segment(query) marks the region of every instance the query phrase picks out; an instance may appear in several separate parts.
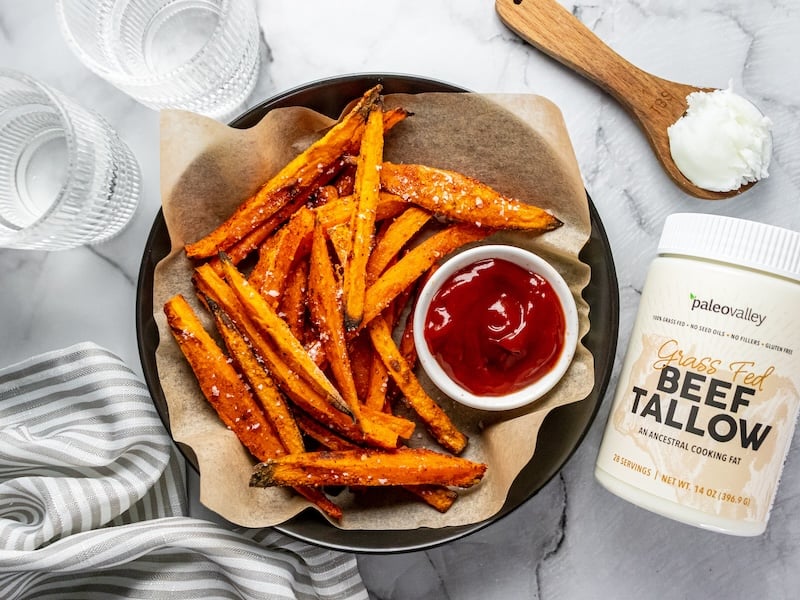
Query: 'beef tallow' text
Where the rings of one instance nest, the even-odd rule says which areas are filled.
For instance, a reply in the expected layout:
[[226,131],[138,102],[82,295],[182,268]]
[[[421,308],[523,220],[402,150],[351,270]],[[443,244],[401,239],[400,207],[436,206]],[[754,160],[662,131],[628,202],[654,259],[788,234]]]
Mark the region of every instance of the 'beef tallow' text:
[[[632,387],[633,400],[630,411],[643,418],[701,437],[707,436],[718,442],[725,443],[736,439],[743,449],[758,450],[772,430],[772,426],[759,423],[750,423],[739,414],[742,408],[748,406],[756,392],[756,388],[743,386],[688,370],[683,371],[673,366],[664,366],[661,370],[655,393],[637,386]],[[700,416],[700,406],[706,406],[720,411],[707,419]]]

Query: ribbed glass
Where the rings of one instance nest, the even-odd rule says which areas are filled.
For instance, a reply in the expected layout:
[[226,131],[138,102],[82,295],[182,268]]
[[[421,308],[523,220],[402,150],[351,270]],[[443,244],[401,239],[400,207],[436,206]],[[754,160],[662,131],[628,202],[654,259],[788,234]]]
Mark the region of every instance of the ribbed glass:
[[120,232],[134,214],[139,199],[140,175],[138,163],[129,148],[100,116],[82,107],[67,97],[24,74],[0,69],[0,246],[24,249],[60,250],[104,241]]
[[153,109],[178,108],[221,119],[229,117],[244,104],[254,88],[259,72],[259,27],[253,0],[56,0],[57,12],[62,32],[69,46],[88,68],[140,102]]

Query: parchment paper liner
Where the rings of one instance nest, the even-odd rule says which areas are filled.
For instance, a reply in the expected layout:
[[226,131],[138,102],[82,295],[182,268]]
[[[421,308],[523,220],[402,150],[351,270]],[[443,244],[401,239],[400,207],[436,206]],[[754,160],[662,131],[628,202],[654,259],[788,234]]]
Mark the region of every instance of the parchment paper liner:
[[[172,252],[155,267],[153,310],[161,337],[156,356],[160,380],[168,404],[171,430],[175,440],[189,446],[196,454],[200,472],[200,499],[203,504],[231,522],[250,528],[280,524],[308,507],[307,501],[286,490],[249,488],[253,460],[206,403],[187,364],[167,329],[161,308],[170,296],[180,292],[204,315],[195,298],[190,279],[192,266],[183,253],[183,244],[200,238],[231,213],[236,205],[333,122],[305,108],[274,109],[259,124],[248,130],[236,130],[194,114],[178,111],[161,112],[161,187],[164,217],[172,240]],[[582,338],[589,329],[589,307],[580,295],[590,278],[589,267],[578,260],[578,253],[589,238],[591,227],[586,195],[561,113],[548,99],[530,95],[428,94],[386,96],[386,105],[400,104],[415,114],[388,134],[384,158],[396,162],[415,162],[459,171],[477,178],[507,194],[549,209],[565,223],[563,227],[539,237],[503,233],[488,239],[532,248],[553,263],[569,283],[579,307]],[[489,464],[487,476],[477,487],[460,491],[460,498],[446,515],[399,495],[390,502],[364,502],[344,491],[335,500],[344,507],[345,517],[337,526],[346,529],[403,529],[463,525],[487,519],[501,508],[513,480],[533,454],[540,425],[550,409],[586,398],[592,389],[594,378],[592,355],[581,344],[573,362],[559,386],[531,406],[514,412],[484,413],[456,406],[421,376],[421,381],[471,439],[463,456]],[[432,444],[421,426],[410,444]]]

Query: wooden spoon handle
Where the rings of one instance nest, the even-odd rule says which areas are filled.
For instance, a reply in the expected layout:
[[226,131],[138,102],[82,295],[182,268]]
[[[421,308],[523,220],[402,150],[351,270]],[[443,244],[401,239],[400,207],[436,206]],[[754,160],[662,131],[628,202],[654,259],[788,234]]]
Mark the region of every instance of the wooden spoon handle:
[[[664,80],[642,70],[620,56],[555,0],[496,0],[496,9],[500,17],[507,26],[536,48],[577,72],[611,95],[638,119],[653,109],[657,109],[666,101],[678,100],[683,103],[686,95],[697,88]],[[675,118],[670,114],[669,119]]]

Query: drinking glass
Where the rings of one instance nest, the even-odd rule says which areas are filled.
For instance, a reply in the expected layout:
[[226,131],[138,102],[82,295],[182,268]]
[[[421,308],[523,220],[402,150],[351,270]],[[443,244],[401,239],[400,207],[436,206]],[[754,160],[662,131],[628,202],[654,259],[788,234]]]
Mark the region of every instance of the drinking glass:
[[57,0],[56,5],[61,30],[69,46],[88,68],[118,88],[152,109],[178,108],[220,119],[229,117],[244,104],[254,88],[259,72],[259,27],[253,0]]
[[60,250],[103,241],[120,232],[134,214],[139,199],[140,175],[138,163],[129,148],[100,116],[84,108],[59,92],[23,73],[0,68],[0,246],[24,249]]

